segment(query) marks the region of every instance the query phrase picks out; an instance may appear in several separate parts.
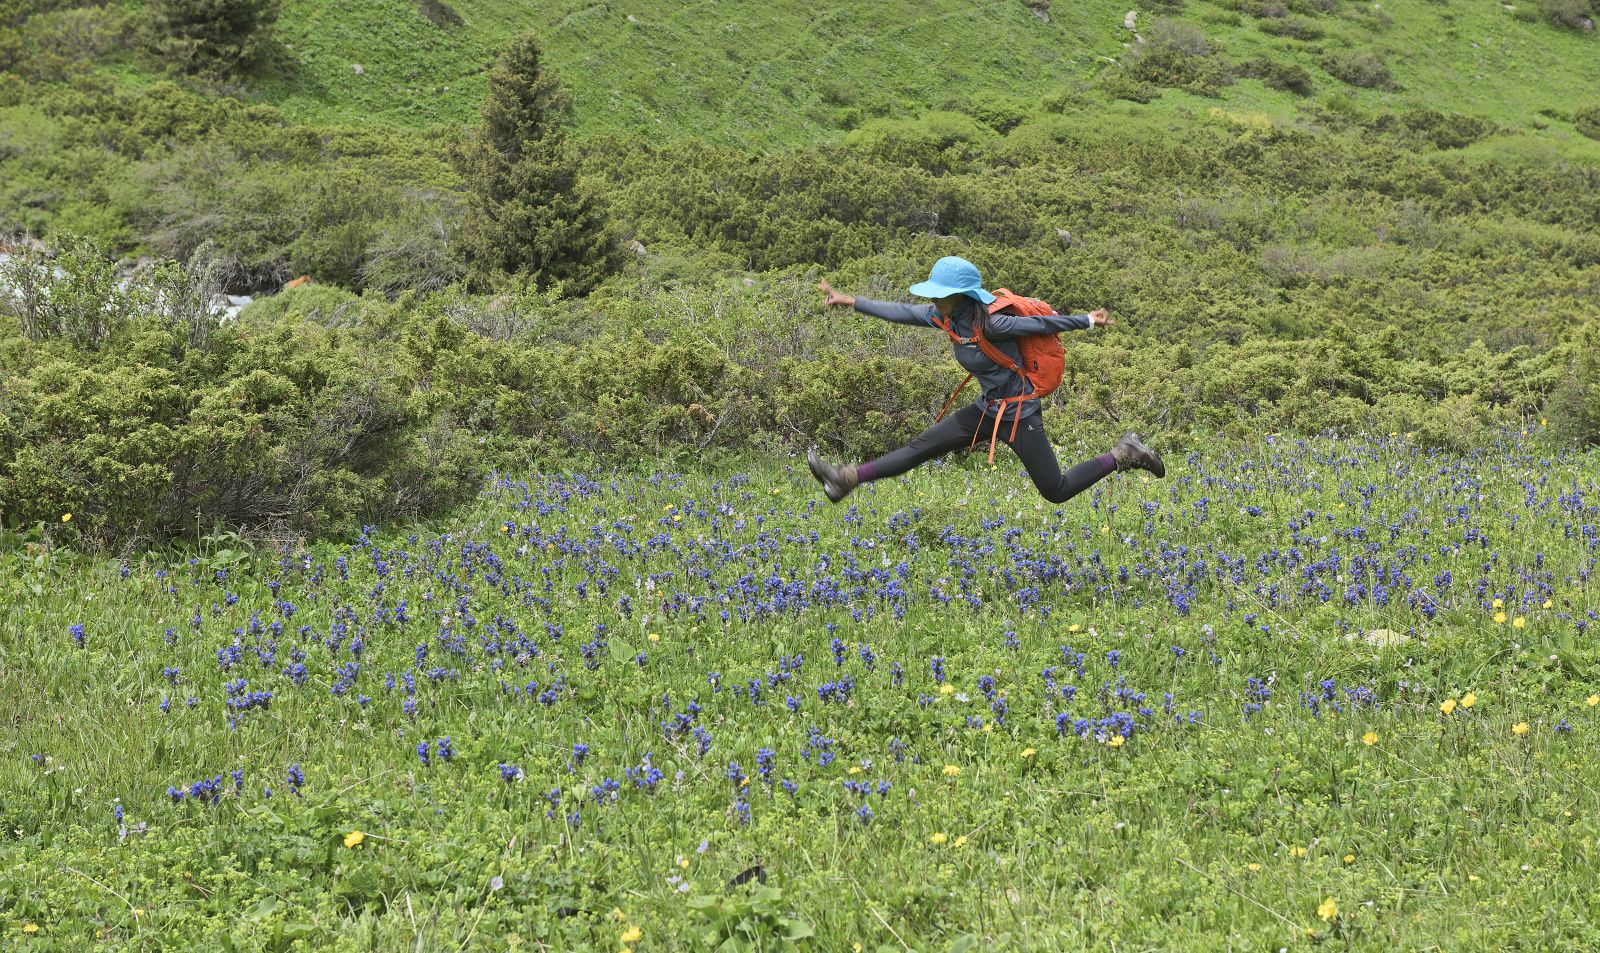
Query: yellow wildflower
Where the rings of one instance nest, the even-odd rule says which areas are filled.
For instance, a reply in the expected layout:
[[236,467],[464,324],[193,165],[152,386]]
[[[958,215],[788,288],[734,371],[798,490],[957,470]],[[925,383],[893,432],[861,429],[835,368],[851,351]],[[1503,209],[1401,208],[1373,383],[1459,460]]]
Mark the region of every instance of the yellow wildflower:
[[1586,700],[1586,704],[1590,707],[1595,707],[1596,705],[1600,705],[1600,695],[1590,695]]
[[941,685],[940,692],[943,695],[947,695],[952,694],[955,690],[954,686],[949,684]]
[[1458,705],[1455,699],[1446,699],[1440,706],[1441,712],[1446,715],[1452,714]]
[[1460,706],[1463,708],[1472,708],[1476,701],[1476,697],[1474,693],[1469,691],[1460,698]]
[[1380,737],[1374,731],[1368,731],[1363,735],[1361,740],[1367,745],[1370,746],[1376,744]]
[[1033,757],[1037,753],[1035,748],[1027,747],[1021,753],[1021,757],[1025,759]]
[[1338,908],[1335,899],[1328,896],[1319,906],[1317,910],[1318,916],[1325,921],[1334,919],[1338,914]]
[[1524,627],[1526,623],[1524,616],[1518,616],[1514,618],[1512,623],[1515,628],[1520,629]]
[[40,928],[35,924],[30,922],[25,924],[22,928],[23,932],[27,934],[34,934],[38,933]]
[[685,858],[679,857],[677,862],[679,867],[682,869],[686,869],[690,866],[689,861]]
[[982,730],[987,733],[993,731],[993,722],[988,722],[983,725]]
[[64,514],[61,518],[61,523],[66,523],[70,522],[72,518],[72,514],[69,512]]
[[1520,722],[1511,727],[1514,734],[1519,736],[1524,735],[1529,732],[1529,725],[1525,722]]
[[1080,631],[1080,625],[1077,623],[1073,623],[1068,627],[1068,631],[1075,633]]
[[1294,857],[1302,857],[1306,855],[1307,851],[1306,847],[1294,845],[1290,847],[1289,850],[1290,855]]
[[1356,858],[1353,854],[1346,854],[1343,858],[1343,862],[1347,865],[1354,863]]
[[648,634],[648,640],[653,643],[655,642],[659,642],[660,638],[660,634],[652,632]]
[[1125,738],[1121,735],[1114,735],[1107,743],[1109,747],[1121,747],[1125,742]]
[[1547,609],[1551,608],[1553,604],[1552,600],[1546,599],[1542,604],[1542,608]]
[[936,845],[942,845],[946,843],[948,839],[947,835],[942,832],[935,832],[930,838],[930,842]]
[[1492,602],[1492,608],[1499,609],[1503,608],[1503,599],[1496,597]]
[[356,830],[347,834],[343,839],[344,846],[347,848],[353,848],[363,843],[365,835],[362,831]]
[[966,835],[958,835],[952,845],[957,848],[964,846],[967,841]]
[[947,764],[943,766],[942,773],[948,777],[953,777],[958,776],[961,770],[960,767],[952,764]]
[[1253,872],[1258,872],[1262,869],[1262,865],[1259,863],[1254,862],[1247,864],[1247,869]]
[[620,938],[622,943],[633,943],[641,939],[643,934],[641,928],[635,925],[630,927],[622,933]]
[[852,766],[848,769],[847,773],[851,775],[859,774],[861,772],[861,768],[858,766]]
[[1507,615],[1502,611],[1494,613],[1493,621],[1497,624],[1502,624],[1506,621]]

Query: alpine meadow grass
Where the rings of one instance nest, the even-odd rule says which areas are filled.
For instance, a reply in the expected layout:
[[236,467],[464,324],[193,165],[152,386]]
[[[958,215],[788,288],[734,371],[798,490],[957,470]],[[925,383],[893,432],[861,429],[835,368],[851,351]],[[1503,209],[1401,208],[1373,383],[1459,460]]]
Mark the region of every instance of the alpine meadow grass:
[[1466,455],[1422,449],[1401,434],[1377,440],[1269,437],[1170,458],[1166,481],[1120,474],[1061,508],[1039,502],[1021,475],[956,460],[866,488],[839,507],[824,503],[801,465],[759,460],[723,473],[495,474],[472,506],[443,520],[280,549],[216,543],[184,558],[91,559],[36,544],[7,551],[0,624],[0,821],[0,902],[8,941],[30,949],[193,947],[213,949],[1083,949],[1439,948],[1588,949],[1595,941],[1591,866],[1600,808],[1590,737],[1600,729],[1595,649],[1596,457],[1551,449],[1538,431]]

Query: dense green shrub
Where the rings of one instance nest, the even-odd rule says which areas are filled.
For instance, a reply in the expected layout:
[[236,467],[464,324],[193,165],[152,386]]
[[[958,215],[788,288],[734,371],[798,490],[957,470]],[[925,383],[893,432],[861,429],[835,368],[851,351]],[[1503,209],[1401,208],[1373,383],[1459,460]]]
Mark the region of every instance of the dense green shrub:
[[1574,124],[1580,133],[1592,139],[1600,140],[1600,103],[1580,110],[1575,113],[1573,119]]
[[1327,54],[1322,60],[1322,67],[1336,78],[1350,85],[1363,88],[1389,87],[1393,84],[1388,68],[1380,56],[1368,50],[1357,49],[1337,51]]
[[1449,114],[1430,109],[1415,109],[1396,114],[1387,112],[1375,118],[1368,127],[1377,132],[1395,131],[1410,135],[1441,149],[1452,149],[1464,147],[1494,132],[1494,125],[1476,117],[1453,113]]
[[1600,17],[1600,8],[1591,0],[1539,0],[1539,7],[1546,17],[1560,26],[1588,31],[1595,29],[1595,20]]
[[410,398],[416,372],[398,345],[381,348],[298,321],[219,327],[203,345],[191,344],[188,328],[155,314],[130,320],[96,353],[45,344],[18,348],[22,365],[0,382],[0,506],[25,523],[73,513],[82,532],[117,543],[175,535],[216,524],[318,533],[344,527],[361,518],[414,515],[464,497],[476,487],[476,447],[447,421],[420,414]]
[[1568,345],[1560,352],[1559,359],[1563,373],[1559,382],[1552,390],[1545,411],[1549,423],[1559,438],[1571,443],[1592,445],[1600,444],[1600,320],[1591,319],[1578,328]]
[[[130,33],[128,16],[122,7],[96,4],[51,9],[51,4],[41,4],[28,15],[11,14],[12,26],[0,27],[0,68],[30,79],[56,82],[63,81],[93,69],[95,61],[120,47]],[[0,24],[7,16],[0,12]]]
[[1153,84],[1138,79],[1122,68],[1105,72],[1100,79],[1100,87],[1110,98],[1142,103],[1151,102],[1161,94],[1159,88]]
[[1258,57],[1244,64],[1241,68],[1241,76],[1258,79],[1271,88],[1289,91],[1302,96],[1309,95],[1313,90],[1313,81],[1309,72],[1298,64],[1288,63],[1264,57]]
[[117,270],[102,244],[87,238],[70,238],[54,258],[23,243],[15,258],[0,264],[0,295],[4,295],[4,308],[13,313],[22,332],[32,340],[43,341],[60,338],[81,349],[95,349],[118,332],[126,321],[149,302],[145,289],[121,287]]
[[1323,37],[1323,30],[1318,24],[1308,18],[1293,16],[1263,19],[1258,24],[1260,30],[1271,35],[1287,37],[1300,40],[1314,40]]
[[229,75],[245,70],[261,55],[270,39],[271,29],[279,13],[278,0],[152,0],[152,14],[146,32],[146,42],[162,62],[185,72]]
[[866,156],[884,165],[924,169],[934,173],[946,173],[967,168],[977,151],[996,138],[992,129],[972,116],[950,111],[935,111],[913,120],[880,119],[871,121],[850,133],[845,140],[846,146],[854,147]]
[[1203,95],[1216,95],[1219,88],[1228,85],[1233,79],[1224,58],[1215,55],[1215,47],[1196,26],[1186,21],[1159,17],[1149,31],[1147,42],[1132,46],[1124,57],[1124,69],[1132,80],[1160,87],[1182,88]]
[[421,13],[437,26],[444,28],[453,28],[462,25],[463,21],[458,12],[445,0],[417,0],[417,7]]

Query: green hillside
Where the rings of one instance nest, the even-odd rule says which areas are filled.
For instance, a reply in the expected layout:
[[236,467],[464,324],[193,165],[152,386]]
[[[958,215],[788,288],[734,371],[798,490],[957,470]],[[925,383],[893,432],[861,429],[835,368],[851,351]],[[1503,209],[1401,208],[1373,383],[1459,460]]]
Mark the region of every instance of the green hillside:
[[[1049,7],[1048,22],[1019,0],[979,3],[950,0],[848,4],[705,2],[670,6],[637,0],[598,4],[568,0],[533,5],[492,0],[459,0],[460,26],[430,22],[413,0],[287,0],[275,34],[281,46],[271,67],[247,82],[248,97],[280,106],[295,122],[414,126],[471,121],[484,92],[486,67],[512,35],[537,29],[574,100],[577,125],[584,133],[638,134],[657,140],[687,137],[757,149],[831,141],[873,117],[915,115],[930,108],[975,107],[1012,98],[1035,105],[1058,90],[1086,84],[1110,67],[1134,38],[1121,24],[1128,9],[1140,10],[1140,31],[1161,15],[1190,21],[1236,63],[1262,56],[1306,67],[1316,79],[1315,102],[1341,95],[1368,113],[1427,107],[1476,116],[1595,157],[1591,148],[1574,142],[1568,112],[1600,91],[1600,53],[1593,35],[1563,28],[1495,2],[1327,3],[1288,5],[1309,13],[1253,17],[1248,10],[1285,11],[1273,3],[1195,2],[1167,12],[1096,1]],[[1302,114],[1298,98],[1246,79],[1222,90],[1216,101],[1172,91],[1140,111],[1164,115],[1206,104],[1261,111],[1278,120]],[[1317,64],[1329,52],[1359,49],[1381,53],[1397,88],[1361,89],[1341,83]],[[1263,32],[1287,20],[1318,37],[1304,40]],[[1106,102],[1092,108],[1122,112]]]

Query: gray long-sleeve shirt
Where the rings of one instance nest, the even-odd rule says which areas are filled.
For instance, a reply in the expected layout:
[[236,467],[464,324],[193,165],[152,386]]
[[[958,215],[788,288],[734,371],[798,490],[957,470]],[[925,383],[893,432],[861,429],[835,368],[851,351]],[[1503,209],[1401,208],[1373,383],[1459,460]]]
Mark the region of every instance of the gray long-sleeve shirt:
[[[1016,337],[1056,333],[1068,330],[1088,330],[1093,328],[1093,320],[1087,314],[1031,316],[997,313],[984,319],[985,337],[998,349],[1017,363],[1021,363]],[[1025,393],[1026,389],[1021,376],[991,360],[976,343],[957,344],[951,341],[955,358],[960,365],[974,376],[982,390],[975,402],[992,411],[996,401]],[[936,328],[937,309],[931,304],[913,305],[859,298],[854,299],[856,311],[898,324]],[[967,315],[959,313],[951,319],[951,330],[964,339],[973,338],[974,330]],[[1039,411],[1039,400],[1021,401],[1019,418],[1007,412],[1007,420],[1025,418]]]

